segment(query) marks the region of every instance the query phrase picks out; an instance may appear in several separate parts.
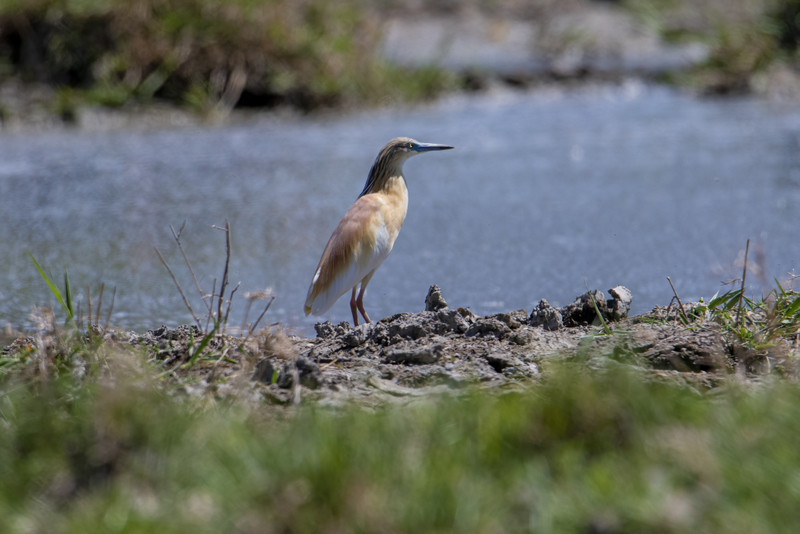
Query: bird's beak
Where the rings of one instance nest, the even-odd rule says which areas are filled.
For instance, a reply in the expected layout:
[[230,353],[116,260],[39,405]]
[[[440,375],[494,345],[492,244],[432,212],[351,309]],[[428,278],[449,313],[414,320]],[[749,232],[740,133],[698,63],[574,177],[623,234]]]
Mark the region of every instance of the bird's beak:
[[445,150],[455,148],[451,146],[437,144],[427,143],[418,143],[416,150],[416,152],[423,152],[441,150]]

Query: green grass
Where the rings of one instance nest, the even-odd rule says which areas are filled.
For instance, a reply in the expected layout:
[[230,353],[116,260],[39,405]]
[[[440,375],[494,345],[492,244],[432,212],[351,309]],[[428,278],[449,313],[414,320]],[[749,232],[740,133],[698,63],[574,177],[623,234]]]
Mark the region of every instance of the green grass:
[[749,389],[730,387],[709,393],[649,381],[623,370],[589,374],[569,365],[551,370],[544,382],[523,393],[478,394],[430,399],[369,412],[357,406],[333,409],[314,406],[291,409],[189,398],[175,394],[130,355],[107,359],[103,379],[77,380],[69,372],[50,380],[5,378],[0,392],[0,532],[585,532],[603,528],[610,532],[794,532],[799,526],[795,507],[800,494],[800,389],[782,380]]
[[[204,393],[190,393],[197,375],[164,373],[158,357],[78,333],[73,319],[71,330],[59,329],[51,319],[28,347],[0,357],[0,533],[154,532],[299,532],[541,532],[790,533],[800,528],[796,505],[800,497],[800,389],[794,380],[765,375],[743,386],[731,377],[713,390],[697,389],[673,375],[649,373],[637,357],[608,359],[607,365],[586,366],[589,357],[606,358],[588,345],[574,357],[547,362],[539,381],[517,382],[515,389],[469,390],[368,409],[357,403],[334,407],[308,402],[286,408],[253,397],[258,390],[234,378],[217,379]],[[800,297],[780,284],[763,302],[742,298],[743,315],[738,314],[739,293],[734,291],[688,310],[687,321],[703,318],[720,321],[730,336],[740,327],[753,334],[740,341],[793,339],[800,323]],[[72,309],[68,278],[63,294],[34,258],[34,265],[69,317]],[[199,360],[211,335],[190,350],[188,369]],[[213,392],[223,385],[234,390],[223,396]]]

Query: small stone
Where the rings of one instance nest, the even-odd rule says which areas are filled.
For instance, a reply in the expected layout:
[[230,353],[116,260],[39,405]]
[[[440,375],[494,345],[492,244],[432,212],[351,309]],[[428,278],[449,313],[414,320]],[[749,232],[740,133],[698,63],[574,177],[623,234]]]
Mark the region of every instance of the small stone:
[[315,324],[315,329],[317,333],[317,337],[321,339],[325,339],[337,336],[341,336],[350,331],[351,327],[348,321],[341,322],[337,325],[333,325],[330,321],[326,321],[323,323],[319,323]]
[[597,312],[595,309],[595,304],[604,318],[609,316],[607,304],[604,294],[598,290],[592,290],[577,297],[573,303],[563,307],[560,311],[564,326],[570,327],[590,325],[594,323],[597,318]]
[[425,300],[425,311],[437,311],[447,307],[447,303],[443,297],[440,288],[436,285],[431,285]]
[[367,323],[358,326],[349,331],[342,337],[342,341],[349,347],[356,347],[365,343],[367,339],[372,332],[374,327],[372,323]]
[[259,361],[256,366],[256,368],[251,380],[257,381],[269,385],[273,383],[273,379],[275,375],[275,368],[270,360],[263,359]]
[[322,323],[316,323],[314,326],[317,334],[317,338],[322,339],[326,339],[334,336],[335,334],[334,327],[330,321],[326,321]]
[[509,338],[512,342],[518,345],[522,346],[527,345],[531,343],[533,339],[533,334],[527,329],[519,329],[511,334]]
[[627,317],[632,303],[632,292],[623,286],[617,286],[609,290],[609,292],[613,298],[608,304],[611,312],[611,320],[618,321]]
[[526,311],[522,309],[510,312],[496,314],[488,317],[495,318],[506,324],[510,329],[515,330],[523,324],[527,324],[529,321],[528,315]]
[[441,335],[451,332],[464,333],[467,329],[467,323],[457,311],[444,308],[436,312],[426,311],[413,314],[405,313],[398,314],[390,318],[381,320],[380,324],[385,324],[387,329],[385,333],[392,344],[396,337],[413,340],[420,339],[432,335]]
[[321,382],[321,372],[318,366],[310,359],[304,357],[300,357],[294,362],[298,370],[301,385],[310,389],[317,389]]
[[541,326],[543,329],[551,331],[557,330],[563,327],[563,323],[561,313],[550,305],[545,299],[542,299],[539,304],[535,307],[531,313],[529,325],[534,326]]
[[[455,310],[442,309],[437,312],[436,319],[452,331],[458,333],[464,333],[468,330],[469,326],[467,322],[459,312]],[[446,332],[437,332],[441,334]]]
[[421,364],[432,364],[439,360],[442,354],[444,346],[442,343],[432,343],[428,344],[413,346],[405,346],[391,349],[385,352],[384,357],[384,361],[388,363],[399,363],[420,365]]
[[281,389],[288,389],[294,387],[294,372],[293,367],[296,367],[298,377],[301,385],[315,390],[319,385],[321,381],[321,373],[317,365],[309,359],[304,357],[299,357],[293,362],[289,362],[285,363],[278,375],[276,382]]
[[511,328],[503,322],[493,317],[486,317],[478,320],[470,326],[466,333],[467,337],[478,336],[483,337],[492,336],[498,339],[503,339],[511,333]]
[[466,308],[462,307],[457,309],[457,311],[468,324],[471,324],[479,317],[471,311],[468,307]]
[[500,352],[491,352],[483,356],[487,362],[496,372],[501,373],[508,368],[515,368],[515,372],[524,367],[524,364],[518,359],[510,355]]

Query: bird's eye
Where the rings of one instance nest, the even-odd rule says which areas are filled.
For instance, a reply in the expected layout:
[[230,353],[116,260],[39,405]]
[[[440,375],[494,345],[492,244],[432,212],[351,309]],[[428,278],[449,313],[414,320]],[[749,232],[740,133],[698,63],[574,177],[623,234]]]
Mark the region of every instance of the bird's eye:
[[407,148],[411,149],[413,148],[413,144],[412,143],[408,143]]

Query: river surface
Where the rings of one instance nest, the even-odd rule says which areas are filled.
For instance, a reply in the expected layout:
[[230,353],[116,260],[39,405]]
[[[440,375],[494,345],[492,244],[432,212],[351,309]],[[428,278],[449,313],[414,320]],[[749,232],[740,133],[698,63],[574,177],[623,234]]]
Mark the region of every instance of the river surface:
[[[529,311],[543,297],[556,306],[567,304],[588,287],[604,290],[621,284],[632,290],[634,314],[670,302],[669,276],[686,302],[727,290],[720,282],[740,276],[746,239],[751,238],[748,280],[749,294],[759,295],[800,266],[800,106],[744,98],[704,99],[661,87],[633,83],[568,91],[506,92],[454,97],[420,107],[390,108],[346,115],[287,119],[267,115],[228,126],[109,132],[63,131],[40,134],[0,134],[0,321],[25,330],[32,305],[54,305],[54,300],[26,254],[29,249],[62,286],[65,267],[84,311],[88,284],[94,295],[105,282],[104,313],[108,308],[110,287],[117,287],[112,323],[139,330],[191,322],[191,317],[153,248],[158,247],[171,265],[198,314],[204,310],[168,228],[186,222],[182,242],[205,291],[221,278],[225,254],[224,233],[211,227],[231,221],[233,246],[230,279],[241,284],[234,301],[231,323],[239,324],[246,304],[238,296],[272,286],[276,298],[264,323],[280,322],[310,336],[317,318],[302,315],[306,292],[321,253],[333,229],[360,192],[372,162],[382,146],[396,135],[456,146],[456,150],[418,155],[405,164],[410,199],[407,220],[392,252],[370,283],[365,303],[373,321],[396,313],[420,311],[430,284],[438,284],[451,307],[468,307],[480,315],[523,308]],[[351,319],[346,295],[322,318],[337,321]],[[261,312],[256,301],[249,319]]]

